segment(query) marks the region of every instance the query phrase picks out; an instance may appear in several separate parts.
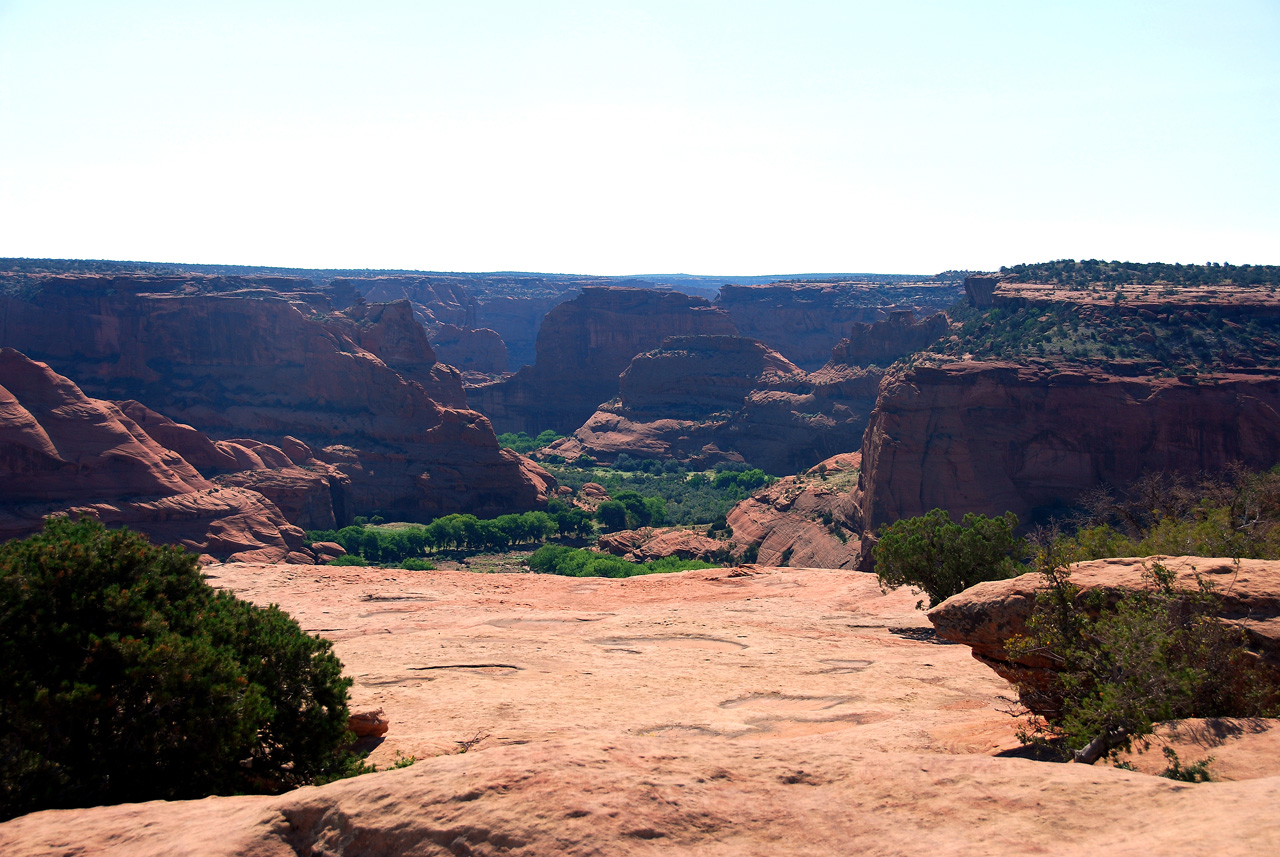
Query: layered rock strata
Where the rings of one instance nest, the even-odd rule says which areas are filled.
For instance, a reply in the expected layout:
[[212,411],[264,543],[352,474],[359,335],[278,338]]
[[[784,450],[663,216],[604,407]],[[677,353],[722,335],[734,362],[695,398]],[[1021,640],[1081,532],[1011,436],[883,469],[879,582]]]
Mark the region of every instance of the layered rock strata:
[[856,502],[851,490],[856,483],[860,460],[857,453],[834,456],[805,473],[784,478],[737,504],[726,517],[739,555],[745,547],[756,546],[756,561],[762,565],[821,568],[856,569],[859,565],[861,545],[856,528]]
[[347,311],[320,313],[303,304],[277,297],[254,298],[143,292],[148,283],[97,278],[61,278],[23,296],[0,296],[0,344],[16,346],[74,377],[93,395],[117,400],[133,399],[218,439],[253,438],[279,448],[289,436],[311,447],[317,460],[337,468],[351,483],[342,517],[375,510],[410,521],[463,510],[486,515],[531,508],[544,501],[551,477],[515,454],[501,449],[486,418],[467,409],[458,371],[439,364],[407,304],[373,305],[356,302]]
[[637,356],[620,378],[620,399],[601,406],[571,437],[556,443],[548,451],[572,460],[582,454],[607,462],[623,453],[642,458],[675,459],[693,466],[710,466],[723,461],[747,462],[774,474],[792,473],[859,446],[883,371],[831,361],[819,371],[807,374],[761,342],[740,337],[671,337],[658,348]]
[[467,393],[470,404],[490,419],[498,432],[522,431],[534,436],[547,428],[566,434],[579,427],[602,403],[619,395],[619,376],[637,354],[657,347],[667,337],[679,335],[731,335],[737,333],[727,315],[704,300],[679,293],[629,288],[586,287],[580,296],[554,307],[544,319],[537,339],[537,361],[506,380],[471,388]]
[[21,537],[40,530],[44,518],[51,515],[90,516],[110,526],[126,525],[164,543],[178,544],[210,558],[262,562],[289,561],[309,563],[315,561],[303,544],[303,531],[289,524],[273,504],[255,491],[214,486],[174,451],[163,446],[113,403],[89,398],[73,382],[11,348],[0,348],[0,518],[0,539]]

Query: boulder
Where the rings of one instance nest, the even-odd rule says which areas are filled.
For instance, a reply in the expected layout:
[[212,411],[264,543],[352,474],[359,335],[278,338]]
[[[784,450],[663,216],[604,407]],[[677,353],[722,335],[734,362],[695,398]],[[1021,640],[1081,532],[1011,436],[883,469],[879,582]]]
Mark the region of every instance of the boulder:
[[820,568],[854,569],[858,567],[861,545],[854,524],[856,508],[852,490],[857,478],[857,457],[841,455],[822,462],[804,474],[784,478],[737,504],[727,515],[733,541],[741,546],[756,545],[758,552],[756,561],[762,565]]
[[598,543],[600,549],[631,562],[646,562],[673,556],[683,559],[695,559],[711,562],[723,560],[731,549],[728,542],[713,538],[701,532],[683,528],[658,528],[646,527],[636,530],[626,530],[600,536]]

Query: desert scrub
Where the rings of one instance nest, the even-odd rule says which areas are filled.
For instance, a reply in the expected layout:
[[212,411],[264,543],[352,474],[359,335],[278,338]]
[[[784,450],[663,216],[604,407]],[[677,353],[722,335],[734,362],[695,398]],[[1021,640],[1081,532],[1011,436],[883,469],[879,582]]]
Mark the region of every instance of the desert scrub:
[[[960,523],[953,522],[946,510],[934,509],[923,516],[900,520],[882,528],[873,552],[875,571],[882,588],[886,591],[903,586],[911,586],[928,594],[930,608],[978,582],[1014,577],[1026,570],[1021,564],[1026,552],[1026,543],[1014,535],[1019,520],[1012,512],[993,518],[971,513],[965,515]],[[923,609],[923,600],[916,607]]]
[[621,578],[639,575],[675,572],[693,569],[714,568],[716,564],[695,560],[685,560],[673,556],[642,563],[629,562],[614,556],[593,551],[552,545],[547,545],[538,549],[527,561],[529,568],[536,573],[581,577],[602,577]]
[[1136,740],[1144,748],[1156,722],[1193,717],[1237,717],[1274,716],[1280,696],[1273,676],[1247,647],[1244,632],[1216,619],[1222,600],[1209,583],[1201,580],[1193,591],[1175,586],[1175,574],[1160,563],[1152,563],[1143,575],[1148,588],[1116,594],[1100,587],[1083,594],[1070,580],[1069,566],[1058,553],[1042,551],[1038,560],[1045,583],[1024,634],[1005,643],[1011,659],[1037,657],[1053,664],[1054,678],[1047,687],[1023,682],[1018,686],[1023,699],[1036,713],[1025,714],[1020,738],[1052,746],[1064,757],[1089,764],[1130,748]]
[[277,606],[259,607],[208,586],[193,555],[177,547],[153,546],[144,536],[124,530],[110,531],[90,520],[49,519],[40,535],[0,545],[0,724],[0,819],[40,809],[240,793],[273,793],[319,780],[347,768],[348,680],[328,641],[308,635]]

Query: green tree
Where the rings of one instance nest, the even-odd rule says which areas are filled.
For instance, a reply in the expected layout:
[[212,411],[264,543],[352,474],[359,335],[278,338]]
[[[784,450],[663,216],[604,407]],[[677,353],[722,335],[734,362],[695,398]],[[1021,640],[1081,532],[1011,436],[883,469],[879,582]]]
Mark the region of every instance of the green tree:
[[923,516],[898,521],[883,528],[873,551],[875,569],[881,585],[886,591],[906,585],[913,586],[928,595],[930,608],[979,582],[1016,576],[1024,570],[1019,563],[1027,553],[1025,543],[1013,534],[1019,521],[1012,511],[997,519],[970,513],[957,525],[945,510],[935,509]]
[[0,818],[45,808],[249,792],[277,792],[345,770],[349,684],[328,641],[309,636],[278,607],[259,608],[205,584],[194,556],[178,548],[152,546],[145,537],[125,530],[109,531],[96,522],[50,519],[41,535],[0,545]]
[[1055,677],[1047,686],[1023,682],[1019,688],[1023,702],[1040,714],[1028,714],[1022,730],[1023,739],[1051,744],[1065,757],[1089,764],[1143,741],[1157,722],[1192,717],[1237,717],[1274,716],[1280,694],[1273,677],[1247,649],[1244,631],[1217,621],[1222,599],[1205,580],[1192,591],[1175,586],[1176,574],[1157,562],[1145,570],[1143,590],[1116,593],[1100,587],[1083,593],[1070,579],[1069,564],[1045,550],[1037,562],[1046,581],[1027,626],[1027,633],[1005,643],[1011,658],[1033,657],[1052,663]]

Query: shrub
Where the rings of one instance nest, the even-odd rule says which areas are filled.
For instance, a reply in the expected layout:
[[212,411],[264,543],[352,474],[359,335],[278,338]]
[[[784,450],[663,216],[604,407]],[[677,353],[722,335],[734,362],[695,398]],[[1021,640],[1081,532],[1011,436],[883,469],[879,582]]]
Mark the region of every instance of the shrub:
[[931,607],[979,582],[1016,576],[1023,570],[1019,564],[1025,555],[1025,543],[1014,535],[1019,519],[1011,512],[997,518],[967,513],[960,524],[955,524],[945,510],[935,509],[923,516],[898,521],[883,528],[873,552],[875,569],[881,585],[887,591],[905,585],[913,586],[927,594]]
[[[1070,581],[1068,567],[1050,552],[1041,552],[1040,565],[1047,585],[1040,593],[1025,636],[1012,638],[1005,647],[1013,659],[1033,654],[1052,662],[1057,676],[1049,688],[1020,684],[1023,700],[1030,700],[1042,715],[1028,715],[1021,732],[1023,739],[1051,744],[1065,757],[1088,763],[1127,749],[1151,733],[1155,722],[1191,717],[1272,716],[1280,690],[1246,647],[1244,632],[1215,619],[1222,602],[1209,583],[1201,580],[1196,591],[1175,587],[1175,574],[1161,564],[1153,564],[1144,575],[1149,588],[1116,596],[1099,587],[1083,595]],[[1178,771],[1174,774],[1199,775],[1204,771]]]
[[45,808],[249,792],[274,792],[311,782],[346,767],[347,680],[327,640],[309,636],[279,607],[259,608],[205,584],[194,556],[178,548],[152,546],[145,537],[125,530],[109,531],[95,521],[51,519],[37,536],[0,545],[0,724],[0,819]]
[[620,578],[646,574],[675,572],[684,570],[716,567],[712,564],[697,560],[686,560],[675,557],[667,557],[646,563],[633,563],[608,554],[563,546],[543,545],[528,559],[528,566],[536,573],[581,577],[603,577]]

